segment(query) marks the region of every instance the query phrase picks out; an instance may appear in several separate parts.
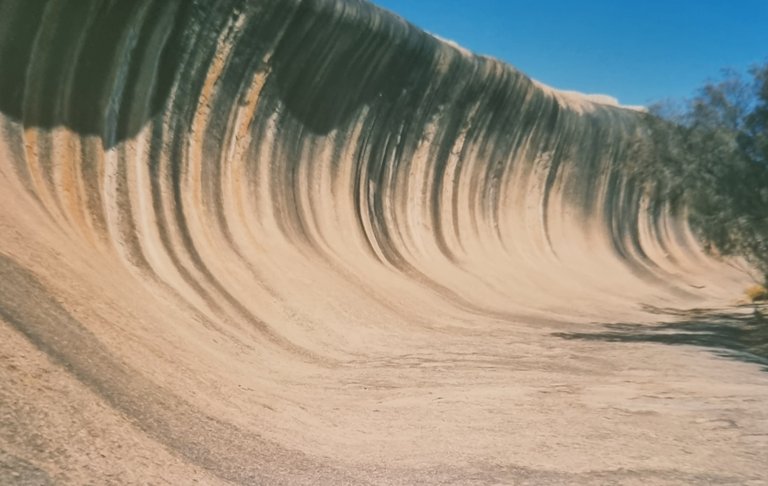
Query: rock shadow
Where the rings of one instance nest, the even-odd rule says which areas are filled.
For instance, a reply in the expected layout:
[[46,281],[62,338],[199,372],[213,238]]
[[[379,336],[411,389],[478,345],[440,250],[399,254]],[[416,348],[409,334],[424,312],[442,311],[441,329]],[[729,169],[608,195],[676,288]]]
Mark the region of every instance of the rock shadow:
[[686,310],[657,308],[646,306],[645,310],[655,314],[669,316],[671,320],[657,324],[612,323],[603,325],[603,330],[596,332],[561,332],[552,334],[563,339],[610,342],[615,343],[655,343],[674,346],[695,346],[705,348],[722,357],[760,365],[763,371],[768,372],[768,308],[759,306],[739,307],[728,310],[696,309]]

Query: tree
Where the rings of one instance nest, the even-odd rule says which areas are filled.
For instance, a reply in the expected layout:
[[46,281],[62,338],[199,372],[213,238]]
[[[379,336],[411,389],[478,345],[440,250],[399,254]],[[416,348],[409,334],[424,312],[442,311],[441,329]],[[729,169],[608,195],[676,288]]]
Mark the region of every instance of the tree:
[[768,283],[768,63],[750,69],[748,78],[731,71],[725,72],[721,80],[704,85],[693,99],[678,105],[667,103],[654,106],[646,117],[651,134],[651,149],[643,151],[641,175],[652,182],[662,196],[675,203],[684,205],[689,213],[692,227],[703,241],[724,255],[742,256],[762,272],[764,279]]

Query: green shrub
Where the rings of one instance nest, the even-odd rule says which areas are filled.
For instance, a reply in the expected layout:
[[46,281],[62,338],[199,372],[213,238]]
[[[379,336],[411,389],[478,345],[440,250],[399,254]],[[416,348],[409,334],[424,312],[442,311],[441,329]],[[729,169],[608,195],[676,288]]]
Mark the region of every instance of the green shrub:
[[633,170],[663,198],[687,209],[694,230],[707,247],[716,248],[720,254],[742,256],[762,272],[768,284],[768,61],[765,65],[753,68],[748,78],[728,71],[721,81],[706,84],[695,98],[681,105],[667,103],[653,106],[646,118],[651,142],[639,150]]

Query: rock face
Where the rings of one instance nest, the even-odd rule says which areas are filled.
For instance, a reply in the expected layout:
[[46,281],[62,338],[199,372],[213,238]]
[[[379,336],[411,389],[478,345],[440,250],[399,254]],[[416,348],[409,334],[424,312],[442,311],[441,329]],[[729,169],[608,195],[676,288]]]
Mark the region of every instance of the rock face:
[[546,88],[498,60],[475,56],[361,0],[0,0],[0,395],[0,483],[37,484],[132,483],[351,484],[739,483],[765,480],[768,382],[756,365],[719,357],[698,348],[574,339],[616,322],[645,329],[657,322],[684,320],[684,309],[728,306],[750,282],[744,272],[706,255],[686,225],[684,214],[659,202],[626,170],[645,134],[641,114]]

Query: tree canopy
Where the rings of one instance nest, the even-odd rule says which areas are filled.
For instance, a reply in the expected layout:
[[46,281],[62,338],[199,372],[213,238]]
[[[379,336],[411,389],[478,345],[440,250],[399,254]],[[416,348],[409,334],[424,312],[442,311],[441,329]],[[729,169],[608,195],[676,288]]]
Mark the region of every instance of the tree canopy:
[[693,99],[676,103],[667,102],[653,106],[648,115],[652,146],[641,158],[643,167],[637,169],[655,184],[663,197],[686,208],[693,228],[705,244],[723,254],[743,257],[762,272],[764,280],[768,282],[768,63],[753,68],[745,75],[731,71],[724,72],[721,79],[705,84]]

